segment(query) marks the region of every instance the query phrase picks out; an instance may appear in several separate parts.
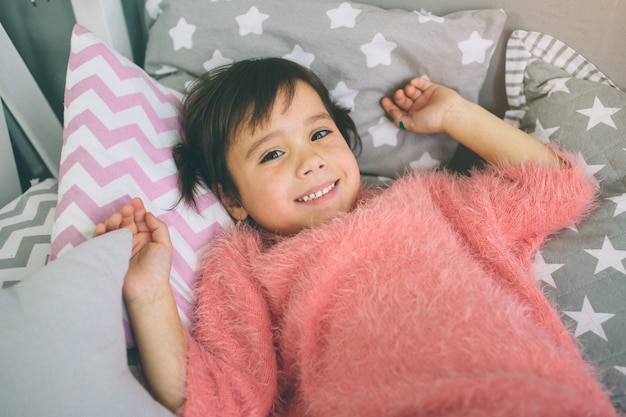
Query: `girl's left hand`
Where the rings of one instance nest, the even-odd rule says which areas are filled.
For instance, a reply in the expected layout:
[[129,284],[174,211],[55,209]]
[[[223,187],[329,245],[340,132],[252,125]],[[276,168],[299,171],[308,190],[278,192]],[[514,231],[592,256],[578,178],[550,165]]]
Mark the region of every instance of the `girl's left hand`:
[[393,100],[386,97],[382,99],[381,104],[384,109],[393,120],[396,125],[403,129],[417,133],[440,133],[446,130],[446,122],[448,113],[465,100],[455,91],[442,85],[420,78],[413,78],[405,87],[396,91],[393,96]]

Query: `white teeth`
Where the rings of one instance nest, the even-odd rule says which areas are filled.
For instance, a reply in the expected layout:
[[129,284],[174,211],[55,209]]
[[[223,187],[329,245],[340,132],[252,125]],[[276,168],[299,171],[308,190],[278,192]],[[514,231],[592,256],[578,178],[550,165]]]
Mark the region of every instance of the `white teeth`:
[[304,202],[311,201],[323,196],[333,189],[335,187],[335,183],[332,183],[332,184],[319,191],[316,192],[298,199],[297,201]]

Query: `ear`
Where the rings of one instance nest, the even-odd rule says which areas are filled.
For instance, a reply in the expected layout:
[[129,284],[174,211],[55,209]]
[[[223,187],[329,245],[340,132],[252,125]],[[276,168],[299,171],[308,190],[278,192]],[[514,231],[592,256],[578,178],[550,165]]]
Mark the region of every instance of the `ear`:
[[231,217],[237,222],[244,221],[248,216],[247,212],[236,197],[231,193],[226,193],[224,192],[222,184],[218,183],[215,188],[214,191],[222,204],[226,209]]

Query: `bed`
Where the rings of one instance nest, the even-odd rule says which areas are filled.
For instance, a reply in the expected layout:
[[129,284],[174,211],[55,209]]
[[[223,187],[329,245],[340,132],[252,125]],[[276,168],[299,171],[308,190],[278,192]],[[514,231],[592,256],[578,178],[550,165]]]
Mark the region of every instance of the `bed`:
[[[590,174],[602,179],[596,208],[586,220],[551,237],[534,258],[538,283],[561,312],[562,320],[580,342],[581,349],[609,390],[616,408],[626,413],[626,114],[625,29],[618,17],[626,15],[626,3],[619,0],[603,0],[593,7],[561,0],[544,2],[373,0],[357,2],[292,0],[288,11],[283,0],[233,1],[169,0],[138,2],[140,21],[133,20],[117,1],[72,0],[77,23],[72,32],[62,127],[51,115],[49,107],[4,32],[0,32],[2,62],[16,66],[1,73],[0,97],[47,166],[50,177],[37,179],[25,193],[20,190],[4,120],[0,119],[3,185],[0,215],[0,378],[0,410],[9,415],[169,415],[143,388],[134,344],[119,295],[125,262],[113,263],[109,260],[128,258],[128,237],[122,232],[91,240],[92,228],[135,195],[142,196],[151,210],[169,224],[175,248],[171,281],[183,323],[190,322],[198,257],[212,237],[233,223],[211,192],[203,189],[198,211],[177,205],[176,173],[169,149],[178,139],[177,110],[187,85],[197,75],[216,66],[252,56],[274,55],[287,57],[313,69],[325,81],[336,100],[351,109],[365,144],[358,160],[367,186],[383,186],[405,171],[445,167],[465,173],[480,160],[448,138],[434,135],[417,137],[398,130],[384,116],[376,102],[414,74],[449,85],[543,142],[554,141],[579,155]],[[145,60],[136,64],[132,46],[145,40]]]

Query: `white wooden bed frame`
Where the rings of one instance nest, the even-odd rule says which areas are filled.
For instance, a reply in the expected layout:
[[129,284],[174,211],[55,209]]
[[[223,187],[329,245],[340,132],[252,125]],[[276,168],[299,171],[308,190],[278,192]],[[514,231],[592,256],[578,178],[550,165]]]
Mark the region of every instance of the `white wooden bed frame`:
[[[62,141],[62,127],[38,86],[3,28],[0,24],[0,60],[2,67],[0,74],[0,100],[9,110],[18,123],[54,177],[58,177],[58,162],[60,158]],[[21,190],[16,166],[9,138],[9,133],[5,119],[4,112],[0,110],[0,177],[0,208],[21,194]]]
[[[0,104],[4,104],[11,113],[26,135],[53,177],[58,178],[62,141],[62,126],[6,32],[0,23],[0,60],[2,67],[0,74]],[[77,21],[89,29],[124,55],[132,59],[131,45],[120,0],[72,0],[71,4]],[[21,194],[21,190],[16,163],[10,142],[8,127],[6,123],[4,112],[0,110],[0,175],[0,208]]]

